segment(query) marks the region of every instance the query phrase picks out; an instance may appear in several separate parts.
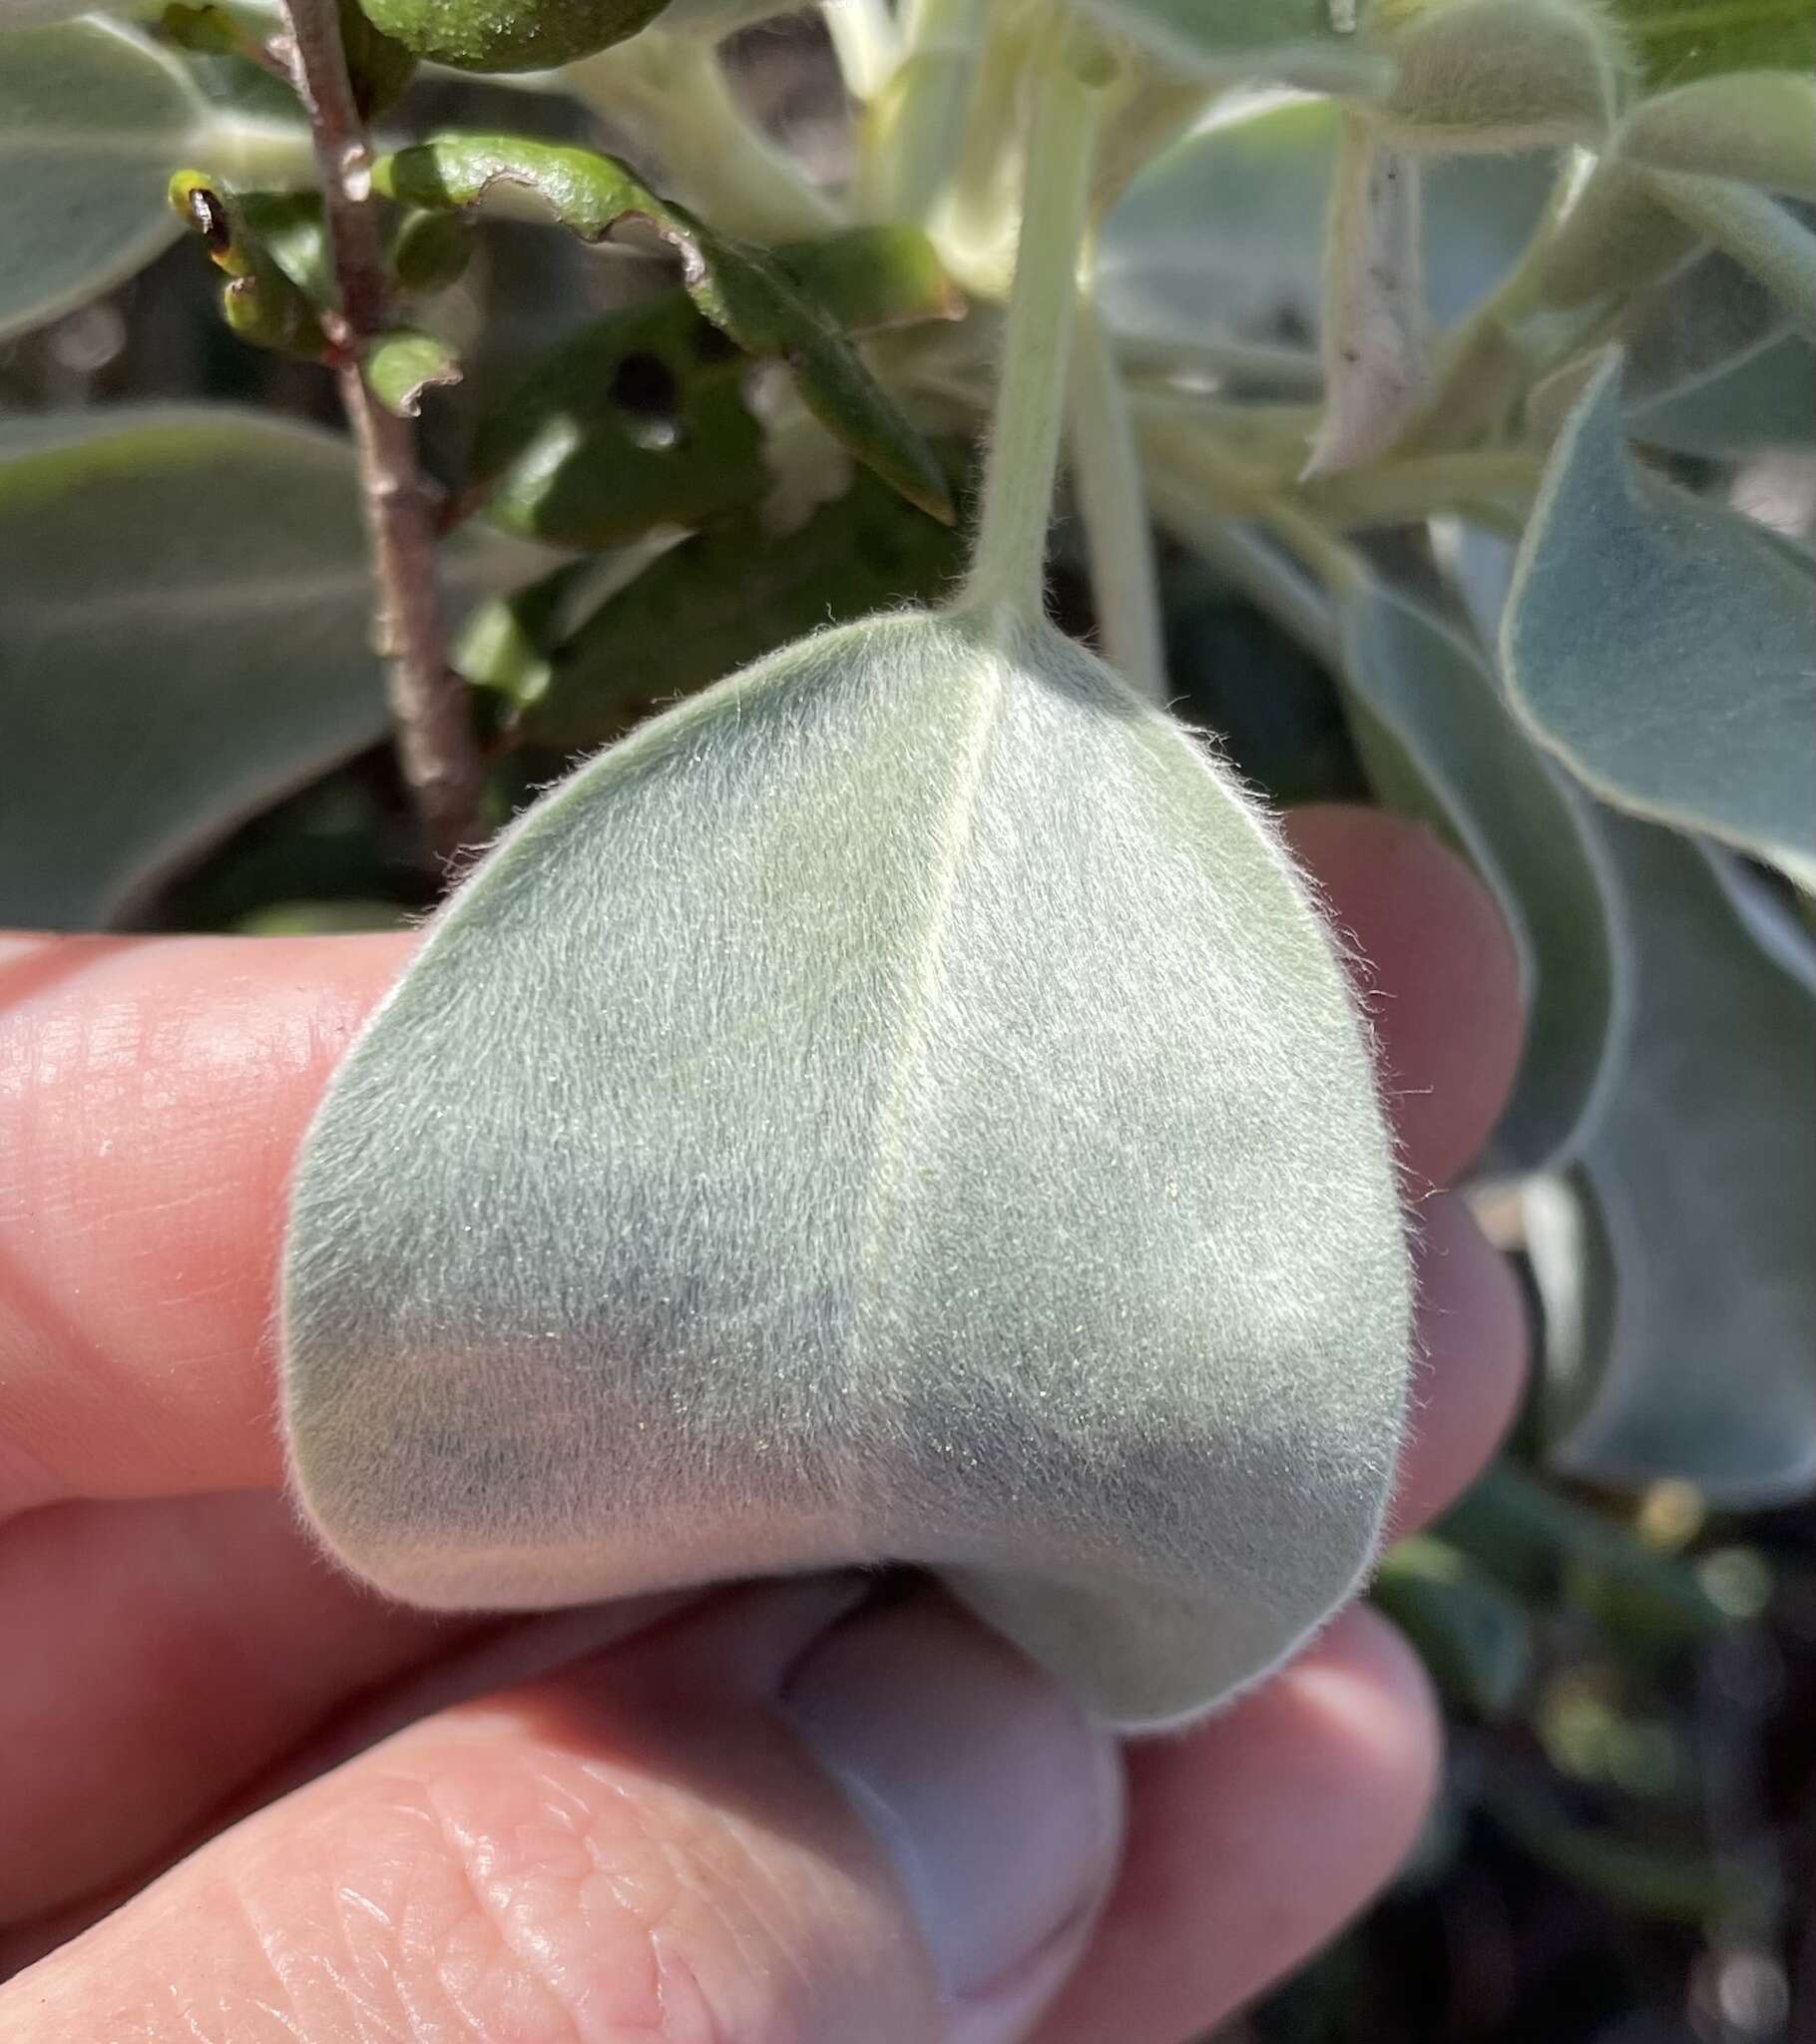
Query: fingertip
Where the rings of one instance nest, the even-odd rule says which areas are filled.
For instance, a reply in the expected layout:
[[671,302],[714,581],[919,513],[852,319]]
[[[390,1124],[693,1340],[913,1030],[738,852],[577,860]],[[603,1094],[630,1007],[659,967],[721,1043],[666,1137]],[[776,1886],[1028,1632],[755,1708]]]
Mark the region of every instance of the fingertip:
[[1518,1411],[1528,1371],[1529,1328],[1526,1302],[1510,1263],[1485,1237],[1462,1196],[1442,1193],[1422,1204],[1413,1237],[1418,1344],[1390,1532],[1396,1536],[1430,1520],[1466,1488],[1490,1458]]
[[1403,1159],[1414,1180],[1433,1185],[1451,1182],[1481,1151],[1511,1092],[1521,1053],[1524,1008],[1520,958],[1495,899],[1466,863],[1426,828],[1382,810],[1355,804],[1313,804],[1290,811],[1283,824],[1291,848],[1317,879],[1335,922],[1361,956],[1351,965],[1359,996],[1372,1024],[1388,1109],[1401,1137]]

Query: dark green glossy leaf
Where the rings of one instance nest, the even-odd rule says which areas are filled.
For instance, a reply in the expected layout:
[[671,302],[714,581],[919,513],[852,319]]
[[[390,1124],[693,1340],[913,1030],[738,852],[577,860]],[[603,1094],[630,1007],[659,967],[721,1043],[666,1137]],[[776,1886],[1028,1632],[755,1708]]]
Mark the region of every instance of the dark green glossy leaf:
[[627,219],[641,223],[670,245],[680,257],[686,291],[705,318],[751,354],[782,356],[792,369],[803,401],[847,448],[911,500],[940,518],[953,516],[951,494],[942,470],[924,441],[872,379],[851,344],[771,254],[716,235],[682,209],[661,200],[619,163],[590,150],[517,138],[460,137],[422,143],[379,160],[373,172],[377,189],[421,207],[476,206],[497,186],[527,188],[564,225],[588,241],[602,241]]
[[409,329],[395,329],[375,337],[364,358],[363,369],[367,383],[384,407],[400,417],[414,417],[419,413],[424,392],[430,388],[450,385],[461,380],[461,364],[448,343],[431,334]]
[[614,313],[581,329],[532,366],[499,408],[481,420],[472,457],[472,488],[491,521],[531,538],[594,549],[624,544],[660,525],[700,526],[757,500],[768,486],[760,427],[744,402],[737,351],[677,291]]
[[1532,1625],[1523,1603],[1461,1552],[1433,1536],[1415,1536],[1400,1542],[1385,1556],[1372,1587],[1372,1598],[1413,1644],[1443,1692],[1479,1718],[1503,1717],[1518,1699],[1532,1668]]
[[[742,397],[743,358],[721,330],[702,315],[684,290],[678,289],[613,312],[577,330],[530,368],[497,411],[482,419],[471,460],[475,493],[494,520],[528,536],[592,549],[621,544],[661,525],[698,526],[754,502],[769,485],[759,430]],[[915,230],[863,229],[827,241],[779,250],[776,261],[843,326],[867,330],[951,315],[957,295],[925,237]]]
[[1495,891],[1521,954],[1528,1009],[1526,1048],[1514,1093],[1495,1136],[1496,1159],[1507,1169],[1536,1170],[1572,1152],[1596,1116],[1619,1057],[1626,1004],[1625,974],[1608,879],[1586,807],[1514,724],[1484,657],[1463,633],[1411,598],[1371,578],[1346,593],[1340,604],[1344,678],[1357,710],[1352,727],[1376,792],[1392,806],[1432,820],[1466,852]]
[[1622,1604],[1629,1616],[1641,1614],[1646,1633],[1658,1644],[1687,1645],[1722,1627],[1727,1621],[1685,1562],[1646,1545],[1619,1522],[1566,1496],[1505,1457],[1492,1464],[1438,1523],[1437,1533],[1497,1579],[1527,1597],[1555,1606],[1566,1583],[1583,1576],[1619,1584]]
[[1816,815],[1806,746],[1816,715],[1816,671],[1810,660],[1813,579],[1734,514],[1669,488],[1636,468],[1622,446],[1618,356],[1610,354],[1558,440],[1544,491],[1524,540],[1503,625],[1503,655],[1512,701],[1531,732],[1589,785],[1616,806],[1706,832],[1807,876],[1816,870]]
[[1611,11],[1640,60],[1648,87],[1657,89],[1715,73],[1762,68],[1808,72],[1816,63],[1816,17],[1805,0],[1611,0]]
[[548,70],[585,58],[635,35],[661,12],[667,0],[358,0],[371,22],[388,38],[417,56],[462,70],[503,73]]
[[904,601],[931,600],[957,580],[964,552],[954,532],[911,506],[861,471],[844,497],[820,507],[800,530],[771,536],[754,519],[695,536],[672,548],[603,605],[558,648],[540,690],[526,693],[517,729],[534,744],[577,750],[617,737],[658,707],[696,692],[720,676],[826,624],[839,624]]

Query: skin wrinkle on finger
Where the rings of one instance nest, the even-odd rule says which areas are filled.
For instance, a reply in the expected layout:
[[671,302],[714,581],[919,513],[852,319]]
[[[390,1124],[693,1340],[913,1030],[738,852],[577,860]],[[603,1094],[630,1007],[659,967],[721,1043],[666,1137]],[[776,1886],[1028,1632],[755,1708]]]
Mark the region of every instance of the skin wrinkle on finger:
[[26,2044],[111,2034],[101,2006],[160,2014],[134,2031],[150,2044],[194,2036],[187,2019],[209,2008],[202,2034],[257,2044],[279,1981],[286,2029],[313,2044],[471,2036],[540,2044],[804,2044],[809,2037],[934,2036],[931,1972],[902,1931],[894,1889],[856,1815],[779,1720],[747,1700],[705,1703],[678,1721],[664,1683],[640,1684],[636,1651],[432,1720],[216,1841],[122,1912],[0,1992],[0,2030]]

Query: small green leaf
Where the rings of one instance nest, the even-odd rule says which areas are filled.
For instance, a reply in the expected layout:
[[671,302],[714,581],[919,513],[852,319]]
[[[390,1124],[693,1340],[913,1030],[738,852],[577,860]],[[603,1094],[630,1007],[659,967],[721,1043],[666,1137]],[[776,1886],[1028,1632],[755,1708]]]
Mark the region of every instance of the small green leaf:
[[1503,660],[1513,704],[1536,737],[1598,793],[1621,809],[1699,829],[1805,875],[1816,873],[1816,816],[1807,769],[1807,738],[1816,714],[1816,674],[1809,660],[1813,580],[1737,516],[1673,490],[1634,467],[1621,442],[1618,354],[1610,355],[1558,441],[1544,491],[1524,540],[1503,625]]
[[[246,342],[294,353],[311,360],[325,358],[332,352],[319,315],[329,298],[320,205],[311,195],[234,195],[224,184],[199,172],[183,170],[172,177],[168,194],[172,209],[196,234],[209,257],[228,278],[221,297],[227,324]],[[269,238],[253,227],[254,220],[269,230]]]
[[618,162],[589,150],[522,139],[472,136],[430,141],[379,159],[373,174],[376,189],[420,207],[476,206],[497,186],[527,188],[567,227],[587,241],[603,241],[625,220],[639,221],[669,244],[681,258],[685,289],[705,318],[751,354],[782,356],[789,364],[804,403],[851,452],[934,517],[953,517],[951,490],[929,447],[870,376],[851,344],[771,254],[716,235],[683,210],[660,199]]
[[1737,179],[1786,194],[1816,201],[1816,80],[1782,71],[1732,73],[1698,81],[1642,102],[1624,121],[1618,137],[1619,153],[1631,161],[1662,170]]
[[1548,143],[1595,142],[1613,126],[1622,92],[1623,53],[1595,7],[1576,0],[1376,0],[1365,21],[1372,40],[1393,59],[1393,81],[1376,114],[1394,136],[1409,146],[1496,153]]
[[129,28],[97,19],[7,33],[0,51],[0,336],[37,326],[132,275],[178,236],[178,225],[164,201],[171,168],[192,152],[207,123],[205,104],[181,64]]
[[[369,648],[372,597],[350,451],[340,437],[226,408],[149,406],[13,419],[0,426],[0,701],[8,743],[0,747],[0,916],[19,924],[85,928],[120,917],[147,883],[250,812],[384,735],[385,713],[378,668]],[[450,548],[445,561],[452,590],[467,594],[521,571],[523,552],[499,542]]]
[[[1575,1389],[1576,1413],[1555,1452],[1563,1467],[1615,1482],[1687,1477],[1721,1505],[1747,1507],[1810,1495],[1816,1478],[1816,1003],[1809,984],[1767,954],[1738,922],[1726,894],[1697,847],[1660,829],[1608,816],[1603,827],[1619,873],[1637,973],[1636,1023],[1625,1069],[1582,1166],[1612,1274],[1605,1355],[1588,1357],[1589,1381]],[[1563,1259],[1537,1255],[1534,1268],[1548,1296],[1574,1279]]]
[[1466,1556],[1433,1536],[1423,1535],[1402,1540],[1385,1555],[1372,1587],[1372,1599],[1410,1640],[1441,1689],[1476,1717],[1492,1720],[1505,1716],[1518,1699],[1532,1669],[1532,1625],[1523,1603]]
[[1673,86],[1714,73],[1770,68],[1806,72],[1816,66],[1816,19],[1806,0],[1609,0],[1612,15],[1640,60],[1649,89]]
[[463,370],[451,346],[437,336],[410,329],[395,329],[375,337],[364,358],[363,370],[367,384],[387,410],[402,418],[419,415],[423,393],[429,388],[450,386],[460,381]]
[[965,562],[957,536],[861,471],[843,497],[818,509],[801,529],[771,536],[752,520],[694,536],[666,552],[576,628],[553,656],[542,689],[526,701],[517,729],[534,744],[575,750],[618,737],[656,708],[696,692],[721,675],[825,624],[844,623],[905,600],[932,600],[957,581]]
[[547,70],[588,57],[636,34],[662,12],[667,0],[358,0],[370,22],[397,45],[420,57],[461,70],[504,73]]
[[1113,1721],[1190,1714],[1281,1659],[1355,1584],[1375,1541],[1397,1444],[1408,1335],[1407,1270],[1393,1170],[1363,1043],[1330,939],[1264,817],[1184,732],[1049,627],[911,611],[816,635],[639,728],[523,815],[436,918],[404,976],[342,1064],[301,1151],[285,1253],[286,1417],[303,1507],[348,1566],[429,1606],[537,1605],[853,1560],[919,1560]]
[[1496,893],[1521,955],[1528,1011],[1526,1047],[1515,1091],[1494,1138],[1497,1162],[1509,1170],[1536,1170],[1572,1152],[1593,1122],[1617,1065],[1627,1003],[1624,964],[1606,872],[1586,807],[1527,741],[1507,711],[1487,662],[1464,635],[1414,600],[1371,577],[1343,593],[1340,610],[1344,681],[1354,707],[1352,729],[1376,791],[1389,805],[1433,821],[1467,853]]
[[413,211],[404,213],[391,238],[388,255],[397,289],[409,295],[431,295],[452,285],[464,274],[473,254],[475,235],[472,224],[459,216]]

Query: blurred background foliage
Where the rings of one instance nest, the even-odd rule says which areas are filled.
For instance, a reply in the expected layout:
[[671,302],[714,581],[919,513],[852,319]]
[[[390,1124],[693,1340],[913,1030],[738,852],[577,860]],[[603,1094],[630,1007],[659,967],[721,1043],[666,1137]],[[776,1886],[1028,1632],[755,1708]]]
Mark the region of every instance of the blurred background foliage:
[[[1166,655],[1173,700],[1277,802],[1377,798],[1432,820],[1498,883],[1537,981],[1536,1054],[1474,1199],[1527,1281],[1541,1356],[1527,1410],[1502,1460],[1441,1523],[1392,1553],[1373,1594],[1419,1646],[1442,1692],[1453,1738],[1443,1795],[1411,1864],[1362,1922],[1221,2037],[1225,2044],[1758,2044],[1816,2036],[1816,1416],[1810,1121],[1816,953],[1808,903],[1750,829],[1709,813],[1700,839],[1619,818],[1502,738],[1490,653],[1539,457],[1517,440],[1463,490],[1357,520],[1370,587],[1317,600],[1248,524],[1210,520],[1177,474],[1155,486]],[[388,749],[365,629],[369,596],[331,377],[290,353],[247,347],[221,320],[219,281],[162,204],[162,183],[206,132],[279,184],[307,157],[286,93],[239,54],[178,54],[168,23],[153,68],[109,87],[117,29],[80,23],[0,84],[0,112],[132,122],[146,153],[131,190],[76,209],[108,246],[50,252],[70,272],[13,319],[0,283],[0,654],[1,911],[22,921],[263,933],[396,926],[426,913],[438,890]],[[766,388],[760,434],[735,380],[686,371],[703,499],[685,537],[591,529],[598,493],[552,494],[522,461],[565,374],[581,411],[607,389],[606,460],[622,478],[640,415],[665,425],[676,390],[614,382],[629,358],[667,374],[702,326],[656,263],[633,255],[603,260],[552,227],[484,219],[436,313],[465,377],[423,404],[423,460],[451,494],[519,475],[446,552],[459,655],[491,732],[493,819],[653,709],[826,619],[941,589],[958,565],[953,534],[820,447],[783,473],[800,497],[780,526],[756,514],[798,409]],[[1103,303],[1138,364],[1147,431],[1163,434],[1179,392],[1219,416],[1224,453],[1304,431],[1318,389],[1319,226],[1334,144],[1330,103],[1304,100],[1184,141],[1129,193],[1104,241]],[[1775,534],[1799,574],[1816,524],[1816,370],[1806,326],[1741,266],[1691,240],[1620,305],[1625,419],[1654,476]],[[1507,278],[1549,203],[1551,154],[1443,157],[1429,176],[1426,255],[1432,315],[1463,321]],[[801,15],[740,31],[721,49],[726,90],[818,189],[843,175],[849,128],[824,28]],[[578,94],[423,71],[393,113],[403,131],[479,125],[621,149],[657,176],[632,80]],[[961,490],[976,416],[925,374],[915,417]],[[1703,67],[1673,11],[1632,4],[1650,77],[1668,89]],[[1085,537],[1071,520],[1060,529],[1054,597],[1072,629],[1095,629]],[[1595,424],[1587,363],[1568,354],[1553,384],[1526,394],[1530,416]],[[1807,17],[1760,10],[1731,64],[1777,63]],[[1344,530],[1341,475],[1307,500]],[[47,484],[31,462],[54,441],[61,467]],[[1669,647],[1642,680],[1668,692]],[[180,407],[227,406],[211,429]],[[23,123],[0,158],[30,156]]]

